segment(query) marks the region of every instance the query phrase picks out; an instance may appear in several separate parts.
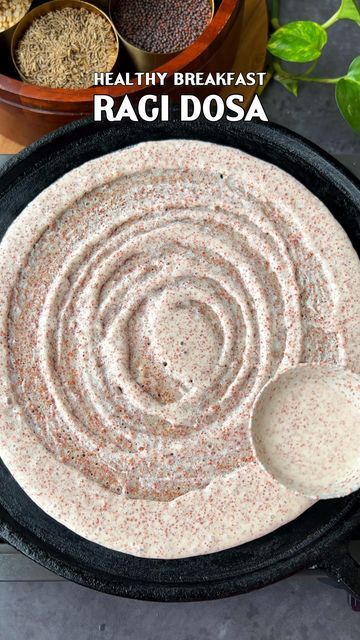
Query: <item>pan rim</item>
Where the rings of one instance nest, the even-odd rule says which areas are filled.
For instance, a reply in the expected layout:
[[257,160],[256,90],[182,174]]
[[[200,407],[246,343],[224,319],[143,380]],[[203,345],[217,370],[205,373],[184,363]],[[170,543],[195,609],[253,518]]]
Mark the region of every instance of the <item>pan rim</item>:
[[[302,179],[268,156],[271,152],[279,152],[293,164],[297,157],[303,160],[302,171],[306,166],[315,179],[327,181],[329,190],[335,189],[356,208],[360,208],[360,182],[325,152],[303,138],[277,125],[249,123],[238,125],[198,122],[185,124],[181,122],[121,125],[94,124],[90,118],[70,124],[35,143],[10,160],[0,174],[0,204],[9,202],[9,196],[14,189],[13,177],[17,173],[17,181],[27,180],[40,171],[45,161],[49,164],[48,156],[57,158],[69,144],[72,149],[72,155],[64,173],[72,169],[77,157],[80,165],[85,161],[81,154],[81,140],[89,140],[97,134],[104,145],[108,136],[114,132],[124,140],[127,134],[134,144],[144,140],[146,135],[156,139],[188,137],[219,142],[219,137],[225,137],[228,142],[221,143],[242,149],[280,166],[304,183]],[[138,578],[131,580],[126,576],[99,576],[96,571],[92,572],[81,566],[75,567],[69,555],[62,551],[62,558],[57,559],[58,550],[44,551],[44,542],[17,524],[3,506],[0,511],[0,535],[19,550],[49,569],[76,582],[103,591],[132,598],[162,601],[182,601],[217,598],[233,595],[264,586],[318,561],[330,547],[344,539],[360,523],[359,492],[343,500],[344,507],[341,511],[342,521],[327,525],[310,539],[306,538],[295,550],[280,553],[268,563],[256,569],[249,568],[242,576],[230,575],[210,579],[189,581],[180,575],[177,581],[142,581]],[[218,565],[222,554],[234,553],[235,548],[204,556],[174,560],[149,560],[137,558],[136,563],[171,563],[176,571],[182,570],[176,563],[198,561],[202,559],[209,560],[208,567]],[[360,220],[358,234],[347,232],[354,245],[360,245]],[[2,465],[0,476],[0,484],[4,481],[7,469]],[[302,518],[305,514],[281,528],[285,529]],[[49,173],[49,184],[54,180],[53,169]],[[242,544],[243,550],[258,541]],[[25,170],[28,162],[33,166],[30,173]],[[256,144],[260,144],[259,155],[253,150]],[[108,152],[109,148],[101,148],[100,156]],[[262,539],[278,535],[279,529]],[[268,155],[263,156],[265,143]],[[100,546],[84,541],[95,548]],[[315,510],[316,505],[304,513]],[[14,218],[20,212],[14,210]],[[42,184],[39,192],[46,187]],[[310,189],[317,196],[316,190]]]

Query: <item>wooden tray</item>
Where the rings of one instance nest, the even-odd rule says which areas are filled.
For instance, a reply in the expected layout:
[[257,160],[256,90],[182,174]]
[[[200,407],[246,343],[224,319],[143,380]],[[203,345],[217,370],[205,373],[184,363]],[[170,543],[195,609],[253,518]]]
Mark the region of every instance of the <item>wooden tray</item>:
[[[240,32],[235,28],[231,34],[233,42],[224,41],[216,53],[216,57],[225,57],[226,52],[233,47],[236,51],[235,59],[232,65],[232,70],[244,73],[251,71],[258,72],[264,69],[268,31],[268,14],[266,0],[245,0],[244,13]],[[46,111],[44,111],[43,126],[29,128],[25,136],[19,135],[19,128],[16,124],[16,118],[27,119],[29,114],[24,110],[14,107],[15,114],[9,110],[8,105],[2,102],[0,94],[0,153],[15,153],[32,141],[38,138],[47,131],[60,126],[71,119],[83,116],[88,111],[74,115],[65,115],[63,119],[55,118],[50,124],[45,123]],[[257,85],[250,87],[239,86],[235,88],[229,87],[220,92],[224,96],[236,92],[244,94],[244,105],[248,104],[257,89]],[[18,85],[25,84],[9,78],[9,88],[14,87],[16,82]],[[226,4],[231,4],[232,0],[226,0]],[[214,86],[210,89],[214,93]]]

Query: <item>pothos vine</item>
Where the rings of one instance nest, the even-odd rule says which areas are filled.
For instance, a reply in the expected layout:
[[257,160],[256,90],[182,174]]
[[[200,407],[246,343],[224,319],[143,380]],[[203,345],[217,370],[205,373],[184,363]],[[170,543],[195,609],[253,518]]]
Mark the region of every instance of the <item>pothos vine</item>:
[[[341,0],[338,10],[327,20],[322,24],[312,21],[295,21],[281,26],[279,17],[280,5],[280,0],[272,0],[271,19],[271,26],[273,31],[268,41],[268,50],[272,55],[270,71],[274,79],[280,83],[289,91],[297,97],[300,83],[320,83],[335,86],[335,96],[338,107],[342,115],[351,127],[360,134],[360,55],[354,58],[345,74],[337,77],[320,77],[314,74],[319,59],[328,40],[328,31],[330,27],[340,20],[349,20],[355,23],[360,27],[360,0]],[[282,61],[289,63],[303,63],[309,65],[303,73],[293,73],[288,68],[284,68]]]

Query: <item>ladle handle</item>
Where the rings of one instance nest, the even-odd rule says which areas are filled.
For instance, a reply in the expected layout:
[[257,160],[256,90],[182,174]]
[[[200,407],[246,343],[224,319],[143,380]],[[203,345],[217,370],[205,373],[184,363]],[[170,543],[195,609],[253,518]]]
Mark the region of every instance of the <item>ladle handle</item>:
[[[345,542],[336,547],[329,557],[322,560],[317,563],[316,568],[323,570],[328,574],[336,579],[340,583],[358,600],[360,600],[360,541],[349,544]],[[357,548],[356,554],[352,553],[350,547],[353,543]],[[358,561],[355,559],[354,555],[358,556]]]

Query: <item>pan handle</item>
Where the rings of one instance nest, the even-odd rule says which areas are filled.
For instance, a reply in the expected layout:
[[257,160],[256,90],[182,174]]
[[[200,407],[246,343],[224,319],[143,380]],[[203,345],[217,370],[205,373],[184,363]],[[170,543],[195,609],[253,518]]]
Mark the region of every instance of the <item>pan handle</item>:
[[323,559],[317,563],[316,568],[323,570],[329,575],[334,578],[346,588],[356,600],[360,600],[360,540],[349,543],[342,543],[332,551],[329,557]]

